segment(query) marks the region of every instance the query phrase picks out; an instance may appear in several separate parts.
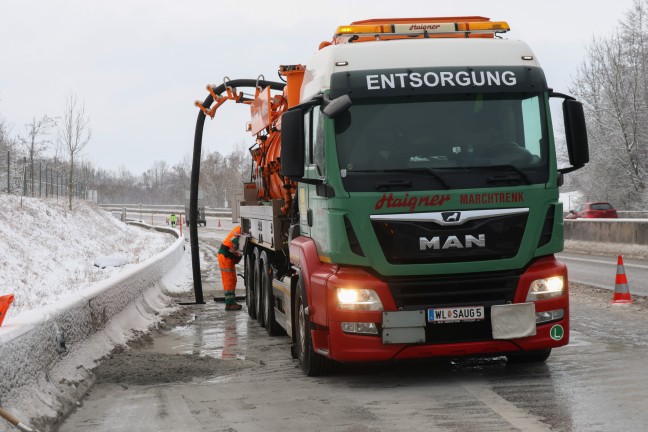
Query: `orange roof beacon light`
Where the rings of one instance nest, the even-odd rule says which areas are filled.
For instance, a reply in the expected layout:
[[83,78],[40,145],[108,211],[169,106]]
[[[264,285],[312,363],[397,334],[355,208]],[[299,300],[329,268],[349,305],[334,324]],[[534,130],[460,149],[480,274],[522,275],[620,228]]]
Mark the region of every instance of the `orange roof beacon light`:
[[348,25],[338,27],[333,37],[332,44],[386,40],[420,38],[494,38],[496,34],[509,31],[511,27],[504,21],[491,21],[488,17],[468,16],[466,17],[422,18],[406,18],[374,19],[354,22]]

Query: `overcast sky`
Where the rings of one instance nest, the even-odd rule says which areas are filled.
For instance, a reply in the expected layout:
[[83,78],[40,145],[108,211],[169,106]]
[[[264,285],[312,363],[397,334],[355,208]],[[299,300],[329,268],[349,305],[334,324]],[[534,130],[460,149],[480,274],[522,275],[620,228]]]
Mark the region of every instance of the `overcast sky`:
[[[527,41],[545,70],[549,86],[558,91],[567,91],[593,37],[610,35],[632,5],[634,0],[457,0],[444,2],[428,0],[323,0],[319,2],[304,0],[287,1],[129,0],[92,1],[88,0],[0,0],[0,115],[13,126],[13,135],[24,133],[24,124],[41,115],[57,116],[63,111],[66,95],[71,91],[84,100],[94,136],[84,152],[85,159],[104,169],[116,171],[122,166],[137,175],[149,169],[157,159],[175,165],[192,152],[197,109],[192,102],[206,98],[205,84],[221,83],[226,75],[231,79],[264,77],[277,82],[277,67],[283,64],[306,64],[322,40],[329,40],[337,26],[368,18],[479,15],[508,22],[512,30],[504,37]],[[227,103],[220,108],[214,120],[206,123],[204,148],[226,154],[237,146],[249,147],[254,142],[244,130],[250,112],[246,106]]]

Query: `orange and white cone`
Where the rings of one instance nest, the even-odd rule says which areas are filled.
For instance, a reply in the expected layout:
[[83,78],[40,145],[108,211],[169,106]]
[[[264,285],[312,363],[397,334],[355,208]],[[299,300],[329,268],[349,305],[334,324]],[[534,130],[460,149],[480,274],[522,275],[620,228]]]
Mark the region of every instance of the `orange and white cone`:
[[628,304],[633,303],[629,290],[628,283],[624,268],[623,260],[621,255],[618,256],[616,277],[615,284],[615,290],[613,298],[612,303],[619,304]]
[[6,315],[8,309],[10,305],[13,301],[14,297],[13,293],[8,295],[0,296],[0,325],[2,325],[2,323]]

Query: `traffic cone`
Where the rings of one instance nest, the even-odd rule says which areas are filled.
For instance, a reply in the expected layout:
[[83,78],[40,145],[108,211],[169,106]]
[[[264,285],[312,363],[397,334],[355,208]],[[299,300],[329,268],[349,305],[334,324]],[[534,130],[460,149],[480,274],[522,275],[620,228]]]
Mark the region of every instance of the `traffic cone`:
[[14,297],[13,293],[8,295],[0,296],[0,327],[6,315],[6,313],[10,305],[13,301]]
[[618,255],[617,268],[615,284],[615,290],[613,298],[612,303],[617,304],[629,304],[633,303],[629,290],[628,285],[627,279],[624,268],[623,260],[621,255]]

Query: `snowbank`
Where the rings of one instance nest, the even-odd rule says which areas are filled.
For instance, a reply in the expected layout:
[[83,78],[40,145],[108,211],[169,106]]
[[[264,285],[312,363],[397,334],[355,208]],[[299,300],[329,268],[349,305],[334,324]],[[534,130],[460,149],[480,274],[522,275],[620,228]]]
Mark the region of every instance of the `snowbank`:
[[[24,310],[7,318],[0,328],[0,405],[24,422],[43,431],[50,430],[53,421],[69,411],[92,383],[91,368],[118,345],[124,344],[140,331],[146,331],[166,313],[171,311],[168,293],[186,289],[191,275],[188,249],[176,230],[162,228],[166,233],[126,226],[102,210],[80,203],[79,210],[62,217],[72,218],[65,232],[73,234],[59,237],[64,231],[52,226],[41,244],[37,236],[27,225],[1,229],[0,255],[6,265],[0,265],[1,290],[6,293],[9,286],[20,286],[13,294],[21,297]],[[27,222],[60,225],[61,209],[39,200],[25,200],[17,218]],[[98,253],[112,254],[111,244],[132,263],[125,266],[93,270],[88,265]],[[83,268],[84,277],[77,281],[66,279],[65,272]],[[39,300],[29,292],[36,280],[43,284],[34,290],[44,294]],[[12,430],[8,422],[0,421],[0,431]],[[11,205],[6,196],[0,196],[0,204]],[[103,238],[114,236],[124,245]]]
[[[0,295],[14,294],[15,299],[7,314],[7,321],[25,311],[38,309],[69,296],[74,297],[75,293],[162,252],[174,242],[176,237],[122,223],[106,211],[87,201],[74,201],[72,212],[67,207],[67,200],[29,198],[0,194],[0,209],[4,217],[0,218]],[[103,256],[119,256],[129,262],[124,268],[109,267],[102,269],[94,265],[95,260]]]

